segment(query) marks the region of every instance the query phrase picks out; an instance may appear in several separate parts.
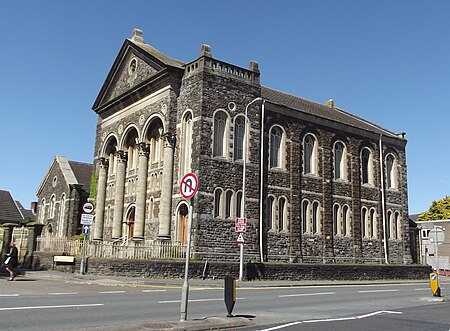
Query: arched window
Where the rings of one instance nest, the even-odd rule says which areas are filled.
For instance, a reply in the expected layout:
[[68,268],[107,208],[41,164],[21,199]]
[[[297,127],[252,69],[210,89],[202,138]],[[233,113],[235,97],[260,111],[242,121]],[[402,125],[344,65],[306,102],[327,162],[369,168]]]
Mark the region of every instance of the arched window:
[[369,236],[368,231],[368,217],[367,208],[365,207],[363,207],[361,211],[361,226],[362,238],[367,237]]
[[50,205],[50,218],[54,218],[55,214],[56,206],[56,196],[54,195],[51,196]]
[[346,178],[346,158],[345,147],[343,143],[341,142],[336,142],[334,146],[334,178],[338,180],[345,180]]
[[269,196],[267,199],[267,203],[266,222],[266,226],[268,230],[270,230],[274,229],[275,211],[276,210],[275,205],[275,199],[273,196]]
[[341,223],[340,206],[339,204],[335,204],[333,207],[333,235],[341,235]]
[[65,194],[62,194],[60,202],[59,215],[58,233],[60,237],[63,237],[65,234],[65,202],[66,204]]
[[377,238],[378,236],[378,227],[376,211],[373,207],[370,211],[370,236],[373,238]]
[[304,173],[307,174],[317,174],[317,143],[316,139],[313,135],[309,134],[305,136],[303,149],[304,149],[303,161],[304,167]]
[[279,231],[282,231],[287,230],[287,225],[286,227],[287,222],[286,211],[287,211],[286,200],[284,197],[280,197],[278,203],[278,227]]
[[342,209],[342,228],[343,226],[342,234],[345,236],[350,236],[350,230],[351,226],[350,219],[349,206],[345,205],[344,205]]
[[313,205],[312,218],[313,216],[312,225],[312,230],[313,234],[320,234],[321,232],[321,221],[320,210],[320,206],[319,202],[315,201],[314,203],[313,201]]
[[238,191],[236,195],[236,208],[235,206],[236,213],[236,217],[243,217],[242,212],[242,191]]
[[401,239],[402,237],[402,227],[401,220],[399,212],[396,212],[395,215],[395,220],[396,232],[395,230],[396,235],[395,239]]
[[222,190],[220,189],[216,189],[214,197],[214,217],[221,217],[222,213],[221,214],[222,198]]
[[304,200],[302,203],[302,233],[310,233],[310,204],[308,200]]
[[41,223],[43,223],[45,218],[45,207],[46,201],[44,197],[41,201],[41,203],[39,207],[39,216]]
[[393,215],[391,211],[389,209],[386,214],[386,238],[388,239],[392,239],[393,232],[392,231],[393,221]]
[[234,159],[237,160],[242,160],[244,156],[244,152],[243,150],[244,146],[245,128],[244,116],[240,116],[235,119],[234,132]]
[[232,214],[232,205],[233,195],[233,191],[229,190],[226,191],[225,208],[225,218],[231,218]]
[[226,142],[227,134],[226,136],[227,126],[227,121],[228,117],[226,113],[222,111],[217,111],[214,117],[214,133],[213,152],[213,156],[226,156],[226,152],[227,146]]
[[395,157],[391,154],[388,154],[386,158],[386,184],[388,189],[393,189],[397,188],[397,178],[396,161]]
[[361,164],[362,180],[362,184],[368,184],[372,185],[373,183],[373,174],[372,176],[373,166],[372,154],[371,152],[368,148],[364,148],[361,153]]
[[281,128],[275,126],[271,128],[270,135],[270,168],[280,168],[282,167],[281,158],[283,133],[281,129]]
[[192,143],[192,130],[193,124],[192,115],[189,111],[183,116],[182,127],[182,141],[180,142],[181,146],[180,151],[181,154],[180,159],[180,175],[181,177],[186,174],[191,172],[191,165]]

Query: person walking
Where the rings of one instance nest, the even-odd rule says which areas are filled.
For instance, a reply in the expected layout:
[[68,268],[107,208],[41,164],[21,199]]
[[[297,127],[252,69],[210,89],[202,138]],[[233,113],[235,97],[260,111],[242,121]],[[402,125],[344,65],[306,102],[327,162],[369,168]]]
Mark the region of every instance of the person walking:
[[8,281],[11,281],[15,279],[14,270],[18,264],[18,250],[14,243],[9,243],[8,248],[9,246],[10,250],[6,255],[7,257],[4,263],[5,267],[5,270],[9,272],[10,278],[9,276]]

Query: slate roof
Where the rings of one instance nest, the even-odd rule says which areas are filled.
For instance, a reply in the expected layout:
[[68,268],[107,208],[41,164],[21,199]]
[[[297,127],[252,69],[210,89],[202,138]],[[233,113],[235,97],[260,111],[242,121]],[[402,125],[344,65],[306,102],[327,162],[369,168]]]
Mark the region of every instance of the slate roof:
[[89,192],[90,190],[90,185],[93,168],[93,164],[84,163],[73,161],[68,161],[71,168],[76,179],[78,183],[83,185],[85,190],[85,191]]
[[24,219],[19,209],[9,191],[0,190],[0,223],[5,223],[10,222],[19,223]]
[[263,86],[261,87],[261,96],[272,103],[315,116],[319,117],[365,130],[371,132],[395,138],[399,138],[398,135],[375,124],[358,117],[339,108],[334,107],[334,108],[312,101],[286,93]]
[[138,42],[132,39],[126,39],[130,42],[143,50],[147,53],[159,60],[163,63],[169,66],[176,67],[181,69],[185,69],[184,68],[185,63],[179,60],[177,60],[166,55],[162,53],[158,50],[150,45],[145,43]]

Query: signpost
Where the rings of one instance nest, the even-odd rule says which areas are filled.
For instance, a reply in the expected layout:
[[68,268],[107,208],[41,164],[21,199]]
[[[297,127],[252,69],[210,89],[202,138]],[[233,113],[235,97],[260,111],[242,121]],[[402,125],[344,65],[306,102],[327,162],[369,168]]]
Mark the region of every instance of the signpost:
[[429,241],[435,244],[435,251],[436,271],[431,273],[430,274],[430,286],[432,290],[434,296],[440,297],[441,293],[439,283],[439,261],[438,246],[444,242],[445,237],[442,226],[437,226],[435,225],[431,231],[430,229],[429,236]]
[[[180,321],[186,321],[187,315],[188,303],[189,285],[188,281],[189,273],[189,261],[190,255],[191,237],[192,215],[192,205],[193,204],[189,203],[188,208],[188,222],[187,237],[186,250],[185,273],[185,278],[183,283],[182,292],[180,313],[181,313]],[[188,200],[194,197],[197,191],[198,187],[198,179],[194,173],[187,173],[182,179],[180,185],[180,192],[183,198]]]
[[85,269],[86,241],[88,240],[90,231],[90,227],[93,223],[95,216],[94,217],[95,208],[94,204],[90,200],[82,204],[82,212],[80,222],[83,226],[82,228],[82,232],[84,235],[81,254],[80,269],[80,275],[84,274]]

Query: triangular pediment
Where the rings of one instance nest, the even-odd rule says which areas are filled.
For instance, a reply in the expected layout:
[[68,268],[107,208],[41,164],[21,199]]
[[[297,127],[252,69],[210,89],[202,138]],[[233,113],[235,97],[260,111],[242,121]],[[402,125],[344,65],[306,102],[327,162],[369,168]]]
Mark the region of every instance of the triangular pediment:
[[149,45],[128,39],[124,43],[102,87],[93,107],[94,111],[98,112],[106,106],[123,97],[131,94],[155,76],[169,67],[182,68],[182,62],[172,59],[161,53]]

